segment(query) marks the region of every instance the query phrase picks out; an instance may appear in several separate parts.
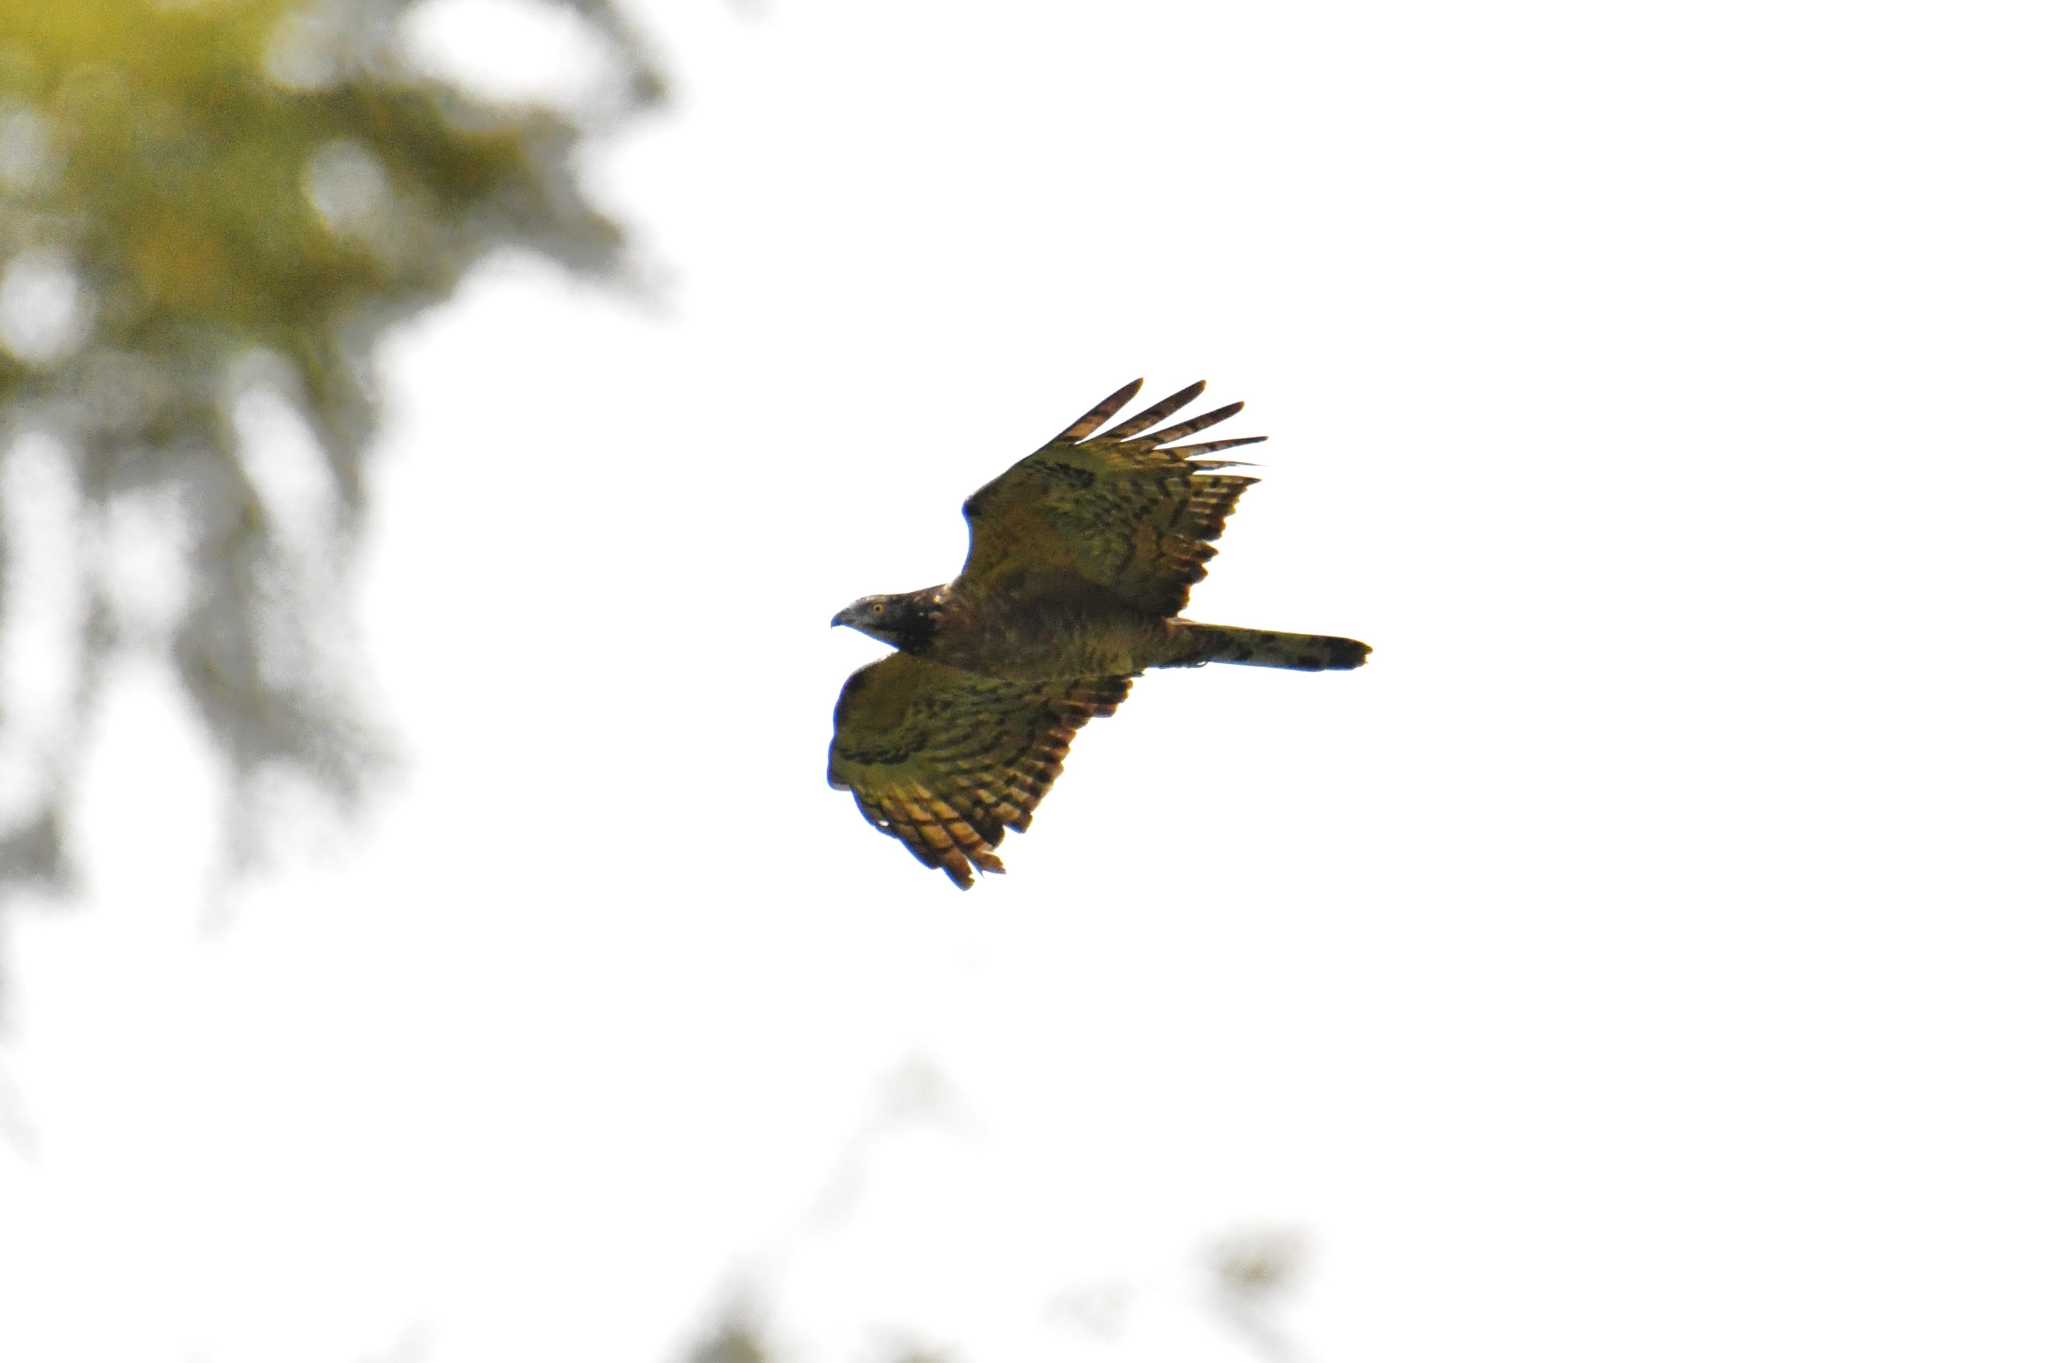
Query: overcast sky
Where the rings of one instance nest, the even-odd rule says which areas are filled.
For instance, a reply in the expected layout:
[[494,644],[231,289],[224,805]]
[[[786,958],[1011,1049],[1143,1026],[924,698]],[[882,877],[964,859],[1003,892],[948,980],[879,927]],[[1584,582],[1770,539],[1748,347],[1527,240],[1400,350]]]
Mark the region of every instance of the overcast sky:
[[[0,1147],[0,1359],[141,1363],[657,1363],[745,1284],[791,1360],[876,1362],[910,1339],[971,1363],[1260,1357],[1210,1301],[1209,1247],[1234,1233],[1298,1233],[1305,1267],[1271,1316],[1305,1360],[2039,1359],[2048,1349],[2048,1168],[2042,491],[2048,265],[2041,16],[2025,5],[773,3],[639,5],[682,96],[586,167],[593,190],[634,228],[663,302],[648,308],[506,257],[380,356],[392,397],[360,601],[375,689],[406,757],[401,778],[359,831],[304,833],[287,872],[213,899],[210,762],[161,677],[136,670],[118,687],[87,792],[83,904],[8,918],[10,1147]],[[881,646],[824,622],[854,596],[945,581],[965,553],[961,498],[1135,375],[1249,404],[1224,434],[1272,436],[1191,615],[1370,640],[1363,672],[1311,675],[1218,666],[1143,678],[1116,717],[1089,725],[1004,876],[963,895],[871,830],[823,777],[835,693]],[[514,89],[573,88],[583,58],[571,35],[476,2],[427,13],[421,51]],[[241,417],[289,449],[290,421],[257,403]]]

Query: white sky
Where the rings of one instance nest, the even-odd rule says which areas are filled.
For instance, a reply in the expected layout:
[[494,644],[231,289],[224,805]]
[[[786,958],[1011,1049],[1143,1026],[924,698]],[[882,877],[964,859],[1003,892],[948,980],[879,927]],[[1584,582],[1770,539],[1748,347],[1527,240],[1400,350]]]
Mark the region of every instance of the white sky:
[[[2041,14],[2028,6],[957,4],[775,2],[758,21],[719,4],[639,7],[683,84],[680,102],[588,168],[671,285],[653,310],[502,260],[383,355],[392,400],[361,605],[378,690],[410,760],[361,837],[309,841],[301,868],[207,908],[208,760],[154,676],[119,689],[88,794],[86,903],[6,920],[13,1012],[0,1062],[33,1141],[0,1154],[0,1359],[658,1363],[740,1281],[757,1282],[790,1359],[878,1363],[900,1331],[977,1363],[1255,1357],[1208,1307],[1204,1248],[1241,1229],[1299,1228],[1309,1273],[1274,1316],[1311,1360],[2039,1359],[2048,1349],[2048,1115],[2041,608],[2048,213]],[[1003,847],[1011,873],[963,896],[868,828],[822,777],[835,692],[879,647],[824,621],[851,597],[945,580],[966,547],[960,499],[1134,374],[1251,403],[1230,429],[1274,437],[1192,613],[1230,623],[1357,634],[1377,648],[1365,672],[1311,676],[1219,667],[1145,678],[1118,716],[1087,728],[1031,833]],[[427,40],[509,82],[577,67],[547,26],[468,29],[442,15]]]

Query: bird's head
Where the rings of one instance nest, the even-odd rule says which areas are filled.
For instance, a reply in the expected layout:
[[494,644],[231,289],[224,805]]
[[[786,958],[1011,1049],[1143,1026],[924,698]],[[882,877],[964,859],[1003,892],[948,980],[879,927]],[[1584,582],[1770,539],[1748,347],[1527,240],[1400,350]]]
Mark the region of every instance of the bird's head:
[[916,592],[865,596],[836,614],[830,623],[835,626],[844,625],[899,649],[916,651],[929,641],[936,626],[938,609],[943,599],[943,588],[930,588]]

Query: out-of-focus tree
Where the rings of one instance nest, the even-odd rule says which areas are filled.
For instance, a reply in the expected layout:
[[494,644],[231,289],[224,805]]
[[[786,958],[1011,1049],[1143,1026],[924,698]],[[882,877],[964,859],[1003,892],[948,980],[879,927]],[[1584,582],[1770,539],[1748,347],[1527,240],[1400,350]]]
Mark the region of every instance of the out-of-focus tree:
[[[798,1223],[771,1229],[758,1248],[735,1259],[729,1281],[669,1356],[671,1363],[780,1363],[811,1357],[855,1358],[880,1363],[971,1363],[989,1349],[989,1341],[962,1330],[958,1315],[935,1296],[930,1303],[959,1339],[932,1332],[916,1269],[896,1282],[909,1285],[909,1301],[893,1286],[879,1291],[865,1320],[849,1321],[832,1306],[815,1320],[816,1285],[843,1277],[853,1264],[870,1273],[876,1254],[891,1254],[889,1226],[900,1214],[903,1177],[923,1178],[927,1164],[889,1158],[888,1147],[915,1130],[952,1136],[965,1148],[983,1148],[984,1130],[949,1077],[924,1057],[914,1056],[884,1078],[870,1117],[855,1128]],[[1309,1235],[1298,1227],[1253,1224],[1224,1234],[1205,1244],[1180,1274],[1141,1282],[1136,1273],[1085,1278],[1033,1300],[1028,1273],[1003,1277],[1016,1320],[1036,1309],[1054,1334],[1070,1336],[1104,1359],[1137,1351],[1132,1318],[1206,1320],[1250,1357],[1298,1363],[1307,1357],[1283,1319],[1312,1255]],[[948,1247],[964,1254],[977,1251],[976,1235],[1004,1237],[976,1214],[965,1214],[943,1236]],[[1084,1245],[1090,1232],[1076,1225],[1073,1240]],[[894,1177],[875,1178],[877,1170],[894,1169]]]
[[1306,1243],[1299,1231],[1270,1229],[1240,1232],[1217,1245],[1211,1258],[1219,1309],[1261,1355],[1278,1363],[1295,1363],[1301,1356],[1295,1345],[1271,1318],[1271,1307],[1297,1283],[1306,1254]]
[[[660,83],[609,0],[538,0],[573,12],[609,52],[609,86],[581,110],[498,103],[409,65],[398,34],[413,0],[25,0],[0,6],[0,902],[26,884],[63,885],[80,756],[111,663],[126,651],[166,659],[227,773],[230,864],[260,852],[272,785],[305,785],[345,809],[360,801],[381,749],[360,695],[343,590],[372,485],[368,458],[377,405],[369,348],[392,321],[444,300],[483,253],[504,244],[536,250],[579,272],[620,275],[622,233],[578,192],[568,164],[579,143],[660,97]],[[254,392],[299,417],[305,456],[245,436],[236,403]]]
[[[1293,1229],[1268,1228],[1241,1231],[1222,1238],[1204,1254],[1206,1297],[1221,1323],[1229,1327],[1251,1355],[1281,1363],[1301,1363],[1305,1353],[1274,1317],[1299,1281],[1307,1254],[1307,1237]],[[790,1340],[774,1343],[762,1285],[750,1284],[742,1294],[727,1299],[674,1357],[676,1363],[777,1363],[784,1359],[844,1352],[845,1341],[803,1340],[801,1328],[793,1328]],[[1061,1294],[1046,1303],[1046,1318],[1081,1329],[1105,1358],[1115,1353],[1133,1293],[1126,1283],[1095,1284]],[[900,1327],[880,1332],[867,1356],[879,1363],[967,1363],[972,1356],[922,1341],[915,1333]]]
[[763,1328],[750,1307],[743,1302],[735,1302],[721,1311],[701,1337],[690,1344],[680,1363],[771,1363],[772,1356],[766,1343]]

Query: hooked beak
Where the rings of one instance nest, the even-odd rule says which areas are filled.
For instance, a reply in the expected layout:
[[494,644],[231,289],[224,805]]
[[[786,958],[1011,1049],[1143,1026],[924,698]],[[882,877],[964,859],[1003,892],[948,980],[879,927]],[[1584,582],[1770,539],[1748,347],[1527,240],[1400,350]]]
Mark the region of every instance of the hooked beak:
[[830,623],[834,627],[851,624],[854,610],[850,607],[840,611],[833,616]]

